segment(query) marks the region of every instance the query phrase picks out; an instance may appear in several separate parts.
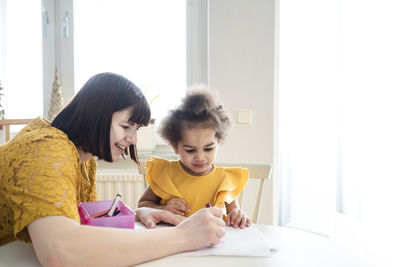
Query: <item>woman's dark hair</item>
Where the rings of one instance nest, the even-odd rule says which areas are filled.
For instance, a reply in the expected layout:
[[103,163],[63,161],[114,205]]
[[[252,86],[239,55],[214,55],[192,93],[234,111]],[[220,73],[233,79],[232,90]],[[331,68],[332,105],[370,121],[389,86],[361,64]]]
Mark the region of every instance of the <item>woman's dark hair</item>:
[[[122,76],[114,73],[100,73],[90,78],[72,100],[56,117],[52,122],[51,125],[63,131],[73,143],[84,151],[108,162],[112,162],[110,142],[110,130],[113,113],[119,111],[132,107],[133,109],[129,121],[137,124],[141,126],[147,126],[151,118],[150,106],[141,90],[130,81]],[[136,162],[138,161],[136,146],[130,145],[129,150],[131,158]]]
[[210,128],[215,130],[215,136],[220,144],[222,143],[227,134],[226,131],[230,125],[230,119],[220,103],[217,103],[217,98],[208,88],[203,85],[196,85],[189,88],[189,89],[186,95],[182,100],[182,104],[178,108],[171,110],[167,116],[162,121],[158,131],[162,138],[168,141],[172,146],[176,147],[178,143],[182,138],[182,129],[191,129],[197,127],[208,129]]

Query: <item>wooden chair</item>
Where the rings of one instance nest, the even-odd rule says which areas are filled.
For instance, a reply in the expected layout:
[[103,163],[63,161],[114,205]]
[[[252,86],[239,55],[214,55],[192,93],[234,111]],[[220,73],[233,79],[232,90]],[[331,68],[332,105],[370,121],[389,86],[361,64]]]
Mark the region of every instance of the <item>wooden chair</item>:
[[139,173],[143,175],[144,183],[144,185],[145,189],[146,189],[148,185],[145,176],[146,178],[146,164],[145,159],[139,159],[138,169]]
[[29,123],[34,119],[1,119],[0,122],[0,126],[6,127],[5,128],[5,142],[9,141],[10,139],[10,126],[15,125],[24,125]]
[[[247,168],[249,172],[249,179],[255,179],[259,180],[257,196],[254,208],[251,219],[252,223],[258,223],[260,209],[264,186],[266,180],[270,179],[271,172],[272,170],[272,166],[267,164],[244,164],[220,163],[216,163],[216,166],[227,167],[238,167]],[[145,160],[140,160],[139,171],[145,178],[146,171],[145,166]],[[244,202],[244,195],[246,195],[245,189],[238,197],[239,206],[241,207]],[[145,179],[145,187],[147,187],[147,183]]]
[[[252,223],[258,223],[260,209],[264,186],[266,180],[270,179],[271,172],[272,170],[272,166],[267,164],[257,164],[225,163],[216,163],[217,166],[226,167],[238,167],[247,168],[249,172],[249,182],[254,179],[258,179],[258,189],[255,204],[251,218]],[[249,190],[245,188],[239,196],[238,198],[239,206],[243,209],[244,198],[246,194],[250,193],[245,191]]]

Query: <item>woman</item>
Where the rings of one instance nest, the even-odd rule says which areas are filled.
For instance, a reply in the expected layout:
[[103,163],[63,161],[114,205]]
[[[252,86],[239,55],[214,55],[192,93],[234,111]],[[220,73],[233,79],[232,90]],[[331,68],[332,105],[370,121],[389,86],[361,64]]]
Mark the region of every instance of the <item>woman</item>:
[[122,266],[131,265],[179,252],[195,249],[218,243],[224,234],[221,210],[216,208],[203,209],[187,220],[170,212],[143,208],[136,210],[137,218],[149,228],[154,228],[157,223],[162,221],[178,226],[171,228],[163,228],[151,231],[145,231],[87,226],[81,226],[76,205],[81,202],[97,200],[95,175],[97,166],[95,157],[111,162],[116,161],[129,150],[131,158],[137,162],[136,145],[137,129],[148,124],[150,117],[149,105],[142,93],[134,84],[122,76],[111,73],[102,73],[94,76],[89,80],[74,98],[58,115],[51,124],[45,120],[37,118],[18,133],[13,140],[0,147],[0,167],[2,171],[0,185],[0,246],[15,240],[32,242],[39,261],[45,266]]

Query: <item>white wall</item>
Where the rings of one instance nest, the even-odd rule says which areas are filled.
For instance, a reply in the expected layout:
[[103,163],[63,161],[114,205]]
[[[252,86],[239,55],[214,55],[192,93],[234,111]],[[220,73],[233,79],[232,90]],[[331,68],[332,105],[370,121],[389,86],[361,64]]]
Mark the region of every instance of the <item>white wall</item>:
[[[234,119],[234,110],[238,108],[251,108],[253,112],[253,123],[251,127],[238,127],[233,124],[230,134],[221,148],[217,158],[217,162],[248,163],[267,163],[273,165],[274,101],[274,84],[275,0],[209,0],[209,85],[213,88],[219,90],[220,98]],[[273,200],[273,179],[267,182],[261,209],[260,223],[273,223],[274,219]]]

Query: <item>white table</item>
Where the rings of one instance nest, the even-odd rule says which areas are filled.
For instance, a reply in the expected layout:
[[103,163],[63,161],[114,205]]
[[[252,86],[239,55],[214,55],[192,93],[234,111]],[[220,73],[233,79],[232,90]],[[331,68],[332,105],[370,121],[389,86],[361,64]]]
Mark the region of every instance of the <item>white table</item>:
[[[303,266],[312,267],[370,267],[374,266],[358,255],[350,252],[333,241],[307,232],[292,229],[284,227],[265,225],[254,225],[258,228],[270,239],[278,245],[279,250],[273,252],[271,257],[224,257],[218,256],[186,257],[175,255],[166,257],[139,265],[150,267],[158,266],[162,267],[191,266],[189,267],[204,266],[209,267],[214,266],[245,267],[250,266],[299,267]],[[16,241],[0,247],[0,267],[17,266],[21,267],[28,266],[33,267],[40,266],[34,253],[32,245]]]

